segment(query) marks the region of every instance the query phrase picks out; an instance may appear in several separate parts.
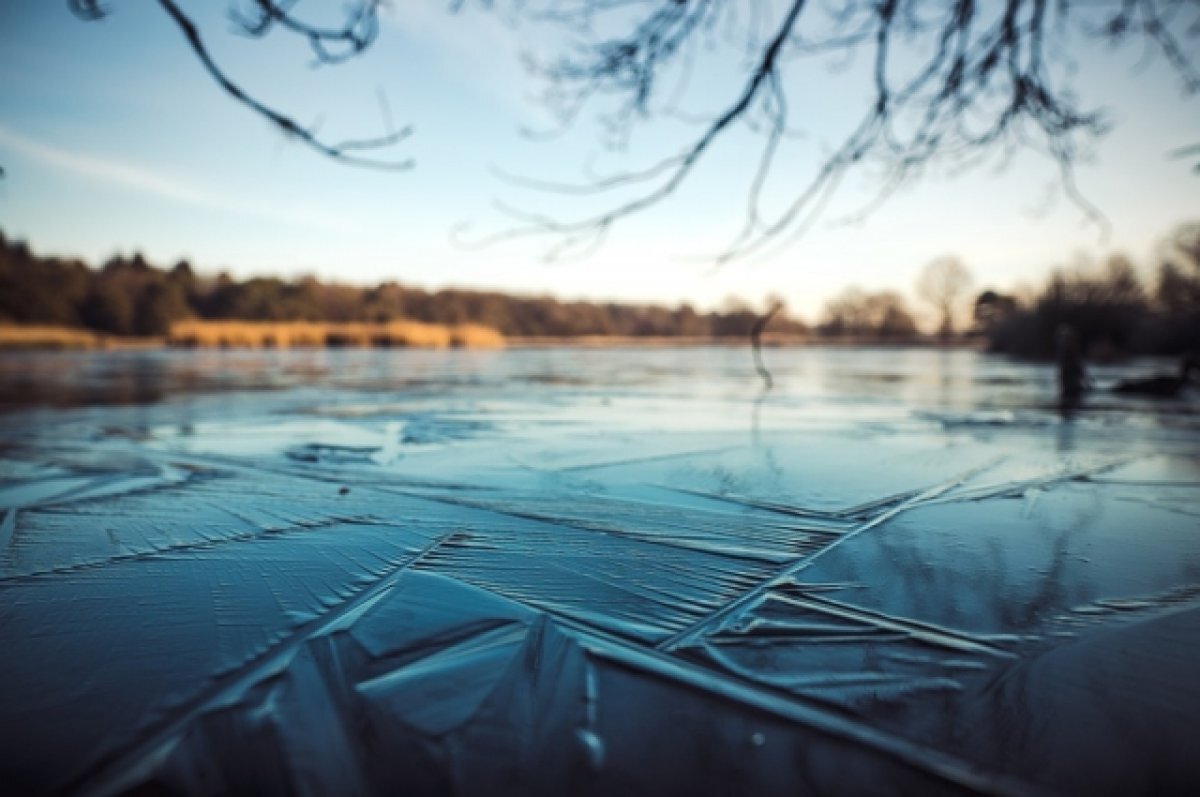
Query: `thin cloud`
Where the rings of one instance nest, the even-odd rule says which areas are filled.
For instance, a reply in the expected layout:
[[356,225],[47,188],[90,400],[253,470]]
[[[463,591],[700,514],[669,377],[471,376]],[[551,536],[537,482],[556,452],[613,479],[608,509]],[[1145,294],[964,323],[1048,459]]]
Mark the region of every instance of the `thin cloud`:
[[354,231],[352,226],[312,209],[280,208],[236,200],[192,185],[181,179],[152,172],[128,163],[69,151],[34,140],[0,125],[0,143],[24,155],[54,168],[97,181],[117,185],[184,204],[236,215],[253,217],[291,226],[316,227],[330,232],[343,233]]

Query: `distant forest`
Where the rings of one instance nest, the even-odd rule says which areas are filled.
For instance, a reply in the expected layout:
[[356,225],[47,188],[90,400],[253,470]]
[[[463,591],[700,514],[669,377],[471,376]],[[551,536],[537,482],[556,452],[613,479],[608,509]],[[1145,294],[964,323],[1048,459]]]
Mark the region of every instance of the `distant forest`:
[[[721,312],[698,312],[686,303],[674,308],[655,305],[562,301],[549,297],[514,296],[496,292],[451,289],[432,292],[392,282],[366,288],[322,282],[310,277],[289,280],[260,277],[238,282],[225,273],[211,278],[197,274],[186,260],[164,269],[150,264],[140,255],[112,258],[95,270],[78,260],[38,256],[24,242],[10,241],[0,232],[0,322],[78,327],[117,336],[155,336],[168,334],[171,322],[189,319],[255,321],[369,322],[384,323],[400,319],[450,325],[474,323],[492,327],[508,337],[628,336],[633,337],[747,337],[759,313],[746,304],[732,299]],[[808,332],[803,323],[780,313],[771,320],[771,333],[797,337]]]

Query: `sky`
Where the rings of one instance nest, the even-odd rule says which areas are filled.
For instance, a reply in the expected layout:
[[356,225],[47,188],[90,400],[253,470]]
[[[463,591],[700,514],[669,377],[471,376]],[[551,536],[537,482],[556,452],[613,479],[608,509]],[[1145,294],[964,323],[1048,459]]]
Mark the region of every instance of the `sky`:
[[[110,0],[108,18],[89,23],[72,16],[65,0],[3,0],[0,15],[0,230],[42,253],[79,256],[96,265],[114,254],[138,251],[163,266],[185,258],[204,273],[227,270],[237,276],[307,274],[360,285],[389,280],[431,288],[461,286],[599,300],[682,302],[713,309],[731,295],[759,304],[769,293],[782,296],[795,314],[815,321],[825,300],[851,285],[911,293],[920,269],[939,256],[956,255],[970,268],[978,288],[1038,283],[1050,267],[1119,251],[1150,265],[1157,243],[1174,225],[1200,217],[1200,177],[1167,152],[1200,140],[1200,96],[1187,97],[1160,58],[1145,59],[1140,51],[1080,48],[1074,79],[1079,96],[1108,108],[1114,127],[1077,171],[1078,187],[1111,221],[1104,233],[1063,197],[1054,165],[1036,153],[1022,153],[1003,170],[990,165],[960,174],[933,174],[908,187],[860,223],[844,221],[879,188],[870,176],[851,176],[826,212],[802,237],[766,256],[714,266],[711,260],[741,225],[757,141],[748,129],[737,129],[670,200],[624,221],[588,258],[546,262],[550,239],[521,239],[484,247],[464,246],[510,226],[497,203],[570,216],[581,211],[570,199],[516,186],[498,172],[566,182],[638,164],[655,148],[682,144],[683,123],[651,118],[622,153],[606,151],[597,112],[587,111],[560,137],[534,140],[521,131],[550,129],[554,122],[538,98],[539,82],[522,68],[521,51],[543,47],[533,32],[471,3],[454,15],[441,0],[397,0],[384,16],[379,39],[365,56],[341,66],[315,68],[303,42],[276,35],[260,40],[232,34],[221,2],[185,1],[221,64],[253,93],[334,139],[376,134],[385,127],[381,93],[396,123],[413,125],[413,135],[393,152],[416,166],[402,173],[341,166],[293,143],[219,90],[156,3]],[[862,110],[863,97],[828,70],[785,76],[812,105],[799,113],[801,133],[773,174],[775,197],[809,174],[847,120]],[[713,66],[696,81],[697,102],[720,105],[739,90],[732,70]]]

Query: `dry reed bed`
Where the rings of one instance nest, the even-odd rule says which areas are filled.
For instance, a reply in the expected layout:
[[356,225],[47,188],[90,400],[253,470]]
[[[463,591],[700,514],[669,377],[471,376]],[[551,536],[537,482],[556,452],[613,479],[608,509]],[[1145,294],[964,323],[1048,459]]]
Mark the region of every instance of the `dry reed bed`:
[[129,339],[104,335],[85,329],[44,325],[0,325],[0,349],[99,349],[162,345],[162,338],[139,338]]
[[503,337],[496,329],[476,324],[446,325],[407,321],[395,321],[383,323],[261,322],[218,321],[181,321],[172,324],[168,341],[171,345],[201,347],[270,348],[341,346],[345,347],[502,348],[505,342]]

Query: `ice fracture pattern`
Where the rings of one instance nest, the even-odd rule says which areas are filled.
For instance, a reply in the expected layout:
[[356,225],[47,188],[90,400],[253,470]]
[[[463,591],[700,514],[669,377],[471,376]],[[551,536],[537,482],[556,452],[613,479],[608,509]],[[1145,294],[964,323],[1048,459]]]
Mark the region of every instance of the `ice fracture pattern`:
[[1194,727],[1200,707],[1200,419],[1195,402],[1147,405],[1106,401],[1066,419],[1046,403],[1050,375],[969,352],[770,352],[776,387],[763,394],[742,350],[432,353],[428,352],[128,353],[100,365],[71,358],[3,362],[6,388],[0,431],[0,791],[16,794],[452,794],[1141,793],[1200,790]]

